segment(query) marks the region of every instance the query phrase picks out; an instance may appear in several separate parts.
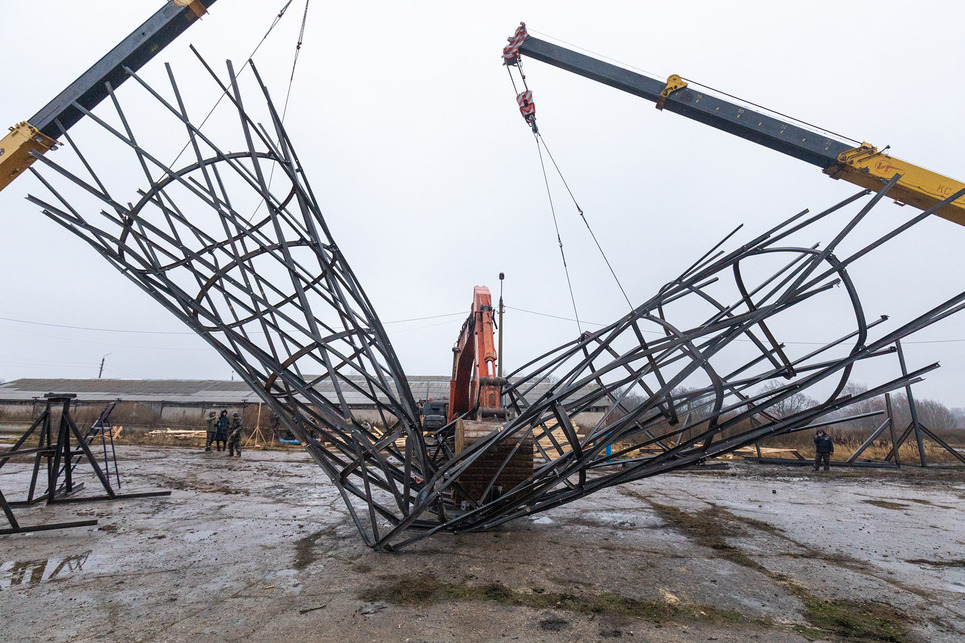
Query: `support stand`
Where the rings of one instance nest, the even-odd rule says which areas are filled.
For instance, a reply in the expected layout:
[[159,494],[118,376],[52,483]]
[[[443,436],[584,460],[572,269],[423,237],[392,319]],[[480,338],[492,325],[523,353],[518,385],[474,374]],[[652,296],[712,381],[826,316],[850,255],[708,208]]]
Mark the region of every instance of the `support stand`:
[[256,426],[243,445],[246,449],[250,446],[260,446],[268,443],[272,440],[266,438],[263,430],[260,425],[262,402],[259,401],[256,418]]
[[[14,456],[34,456],[33,468],[26,500],[10,502],[0,492],[0,504],[11,528],[0,530],[0,534],[97,525],[97,520],[28,527],[20,526],[12,512],[11,507],[27,507],[45,500],[48,504],[169,496],[172,491],[163,491],[121,494],[116,492],[110,483],[110,461],[107,454],[105,430],[109,425],[110,407],[104,411],[85,437],[80,433],[70,413],[70,403],[77,395],[47,393],[46,409],[11,448],[3,452],[0,461],[0,469]],[[108,495],[78,498],[70,497],[84,487],[84,483],[75,483],[74,476],[75,467],[85,458]],[[89,445],[98,434],[104,442],[105,469],[101,468]],[[47,485],[43,493],[37,493],[42,461],[45,461]],[[61,406],[58,430],[54,431],[53,414],[56,405]],[[37,435],[37,447],[24,447],[33,434]],[[120,485],[115,458],[114,472]],[[111,450],[113,454],[113,442],[111,438]]]
[[0,529],[0,535],[4,535],[69,528],[80,527],[97,526],[98,520],[89,520],[41,525],[21,525],[13,513],[10,505],[0,490],[0,506],[10,526],[7,528]]

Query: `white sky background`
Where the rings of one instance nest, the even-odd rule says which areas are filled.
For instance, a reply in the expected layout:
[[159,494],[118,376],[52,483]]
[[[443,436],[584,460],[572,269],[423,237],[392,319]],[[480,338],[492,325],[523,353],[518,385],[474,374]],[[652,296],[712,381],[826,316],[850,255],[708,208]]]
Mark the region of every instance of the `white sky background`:
[[[501,48],[522,19],[536,36],[566,41],[661,77],[676,73],[891,151],[896,156],[959,179],[965,178],[959,45],[965,5],[955,2],[812,1],[807,3],[721,2],[419,2],[327,2],[313,1],[286,124],[334,235],[384,322],[459,312],[444,318],[386,325],[408,374],[449,374],[452,344],[471,302],[473,285],[488,285],[498,298],[498,272],[506,272],[506,306],[570,317],[572,311],[533,138],[516,109],[514,93],[500,59]],[[815,167],[654,107],[650,103],[530,59],[524,62],[543,134],[634,303],[643,301],[739,223],[747,224],[744,240],[805,207],[818,211],[858,191],[853,185],[829,179]],[[31,177],[22,177],[0,194],[0,318],[151,333],[92,332],[0,320],[0,377],[94,377],[106,353],[105,378],[230,378],[230,369],[214,351],[93,252],[22,199],[27,192],[43,193]],[[0,1],[4,24],[25,27],[5,30],[0,122],[12,125],[31,116],[161,5],[160,0],[134,0],[103,6],[69,0]],[[876,259],[852,270],[869,319],[885,313],[901,323],[965,288],[959,267],[965,229],[934,217],[878,251]],[[219,0],[208,16],[141,70],[147,81],[162,84],[164,60],[173,63],[183,92],[210,85],[186,48],[193,42],[212,64],[243,63],[282,5],[282,0]],[[581,318],[607,323],[627,311],[625,303],[560,185],[553,191]],[[943,367],[915,389],[918,395],[964,407],[965,341],[905,345],[910,368],[941,360]],[[575,323],[508,310],[505,357],[508,370],[576,335]],[[304,2],[297,0],[255,59],[278,104],[282,104]],[[918,212],[882,203],[859,231],[865,242]],[[821,341],[836,338],[838,325],[817,317],[803,320],[794,341]],[[965,340],[965,318],[957,316],[925,331],[914,340]]]

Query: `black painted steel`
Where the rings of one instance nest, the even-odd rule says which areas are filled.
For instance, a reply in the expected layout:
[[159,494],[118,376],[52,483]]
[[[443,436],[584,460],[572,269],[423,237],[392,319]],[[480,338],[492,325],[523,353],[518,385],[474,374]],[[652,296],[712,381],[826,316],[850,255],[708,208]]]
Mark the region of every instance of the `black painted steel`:
[[[105,449],[105,469],[101,468],[90,448],[94,433],[82,434],[77,427],[70,412],[70,404],[77,394],[48,393],[44,410],[12,447],[0,451],[0,469],[13,458],[34,457],[27,497],[20,501],[9,501],[0,492],[0,504],[12,528],[0,534],[91,525],[97,522],[85,521],[38,527],[25,528],[18,524],[11,510],[12,507],[28,507],[43,501],[48,505],[53,504],[132,499],[169,496],[171,491],[140,492],[123,494],[116,492],[110,482],[109,463]],[[106,494],[102,496],[75,496],[86,484],[74,480],[75,470],[82,461],[87,461]],[[37,494],[37,482],[46,477],[46,490]],[[37,447],[24,448],[35,435]],[[103,427],[103,413],[95,426]],[[40,470],[43,462],[46,470]]]
[[5,535],[53,530],[94,526],[97,526],[98,522],[95,518],[94,520],[88,520],[38,525],[22,525],[11,523],[11,527],[0,529],[0,535]]
[[[829,414],[915,382],[938,364],[885,377],[897,340],[965,308],[965,292],[914,319],[886,330],[883,317],[868,321],[848,266],[928,215],[928,211],[855,250],[854,230],[885,194],[863,192],[815,215],[804,211],[729,250],[734,232],[631,312],[611,324],[548,351],[511,374],[502,396],[513,417],[465,441],[462,419],[423,433],[406,377],[381,322],[330,231],[290,139],[254,66],[239,80],[231,64],[221,77],[202,60],[203,68],[226,94],[229,106],[201,132],[188,115],[192,97],[181,91],[171,70],[168,88],[153,88],[135,75],[125,92],[139,91],[137,113],[128,113],[113,90],[109,107],[94,113],[80,107],[104,131],[89,142],[102,158],[97,170],[75,141],[67,141],[76,156],[39,157],[33,169],[50,195],[29,197],[47,216],[81,239],[211,345],[272,409],[338,488],[365,543],[379,549],[397,549],[438,531],[473,531],[544,511],[614,485],[689,467],[768,437],[827,423]],[[839,336],[820,346],[787,342],[805,332],[799,323],[819,314]],[[872,388],[856,396],[842,393],[857,362],[880,363]],[[774,410],[784,400],[805,390],[822,398],[807,409],[783,417]],[[192,158],[171,168],[161,159],[174,157],[186,137]],[[352,410],[363,405],[375,410],[378,422],[362,422]],[[837,230],[822,244],[819,228]],[[507,483],[509,470],[529,472]],[[139,141],[153,137],[153,152]]]
[[[67,130],[83,117],[83,112],[73,104],[77,103],[87,109],[92,109],[109,95],[108,86],[116,88],[126,81],[129,76],[126,69],[138,70],[199,19],[192,9],[168,0],[166,4],[32,117],[28,122],[49,137],[56,139],[61,138],[62,130]],[[206,8],[214,4],[217,0],[197,0]]]
[[[835,164],[840,154],[856,146],[837,140],[822,132],[810,130],[701,91],[685,87],[670,94],[664,105],[664,109],[730,133],[825,169]],[[666,85],[666,81],[650,77],[530,36],[518,49],[521,54],[651,101],[657,102]]]

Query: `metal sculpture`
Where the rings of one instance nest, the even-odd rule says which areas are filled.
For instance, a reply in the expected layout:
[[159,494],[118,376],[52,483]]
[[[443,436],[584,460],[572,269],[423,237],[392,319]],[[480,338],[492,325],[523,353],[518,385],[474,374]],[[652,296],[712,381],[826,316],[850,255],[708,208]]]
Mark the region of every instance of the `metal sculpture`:
[[[479,530],[566,503],[603,488],[684,467],[772,435],[801,429],[849,403],[907,385],[937,364],[886,381],[855,398],[840,395],[855,362],[885,357],[897,340],[962,308],[965,293],[891,332],[872,340],[871,330],[883,320],[867,322],[846,267],[929,213],[923,214],[844,259],[834,256],[839,244],[885,193],[873,196],[824,249],[790,242],[868,194],[864,192],[816,216],[799,214],[730,252],[720,250],[729,237],[654,296],[618,321],[549,352],[512,374],[502,396],[515,417],[501,425],[468,428],[460,419],[434,432],[422,432],[406,377],[376,313],[330,233],[295,151],[254,65],[249,80],[257,86],[267,128],[257,122],[230,62],[223,80],[202,60],[203,66],[231,104],[243,144],[239,152],[218,146],[224,127],[202,129],[192,121],[173,73],[165,96],[135,74],[124,91],[139,87],[159,112],[186,133],[192,160],[175,168],[141,145],[140,138],[164,130],[158,114],[139,132],[109,85],[113,114],[82,110],[104,133],[127,149],[147,185],[129,202],[130,186],[114,187],[64,131],[64,139],[75,155],[71,166],[38,156],[45,170],[35,173],[54,198],[27,197],[48,216],[79,237],[213,346],[278,415],[340,491],[365,542],[376,549],[397,549],[435,532]],[[841,299],[852,328],[825,346],[799,354],[778,340],[782,320],[823,299]],[[822,402],[790,417],[778,417],[767,410],[797,392],[833,379]],[[374,426],[358,421],[352,414],[352,399],[375,407],[381,420]],[[608,410],[596,421],[580,428],[574,420],[582,411],[603,404]],[[755,262],[777,266],[762,280]],[[107,166],[122,167],[113,157]]]

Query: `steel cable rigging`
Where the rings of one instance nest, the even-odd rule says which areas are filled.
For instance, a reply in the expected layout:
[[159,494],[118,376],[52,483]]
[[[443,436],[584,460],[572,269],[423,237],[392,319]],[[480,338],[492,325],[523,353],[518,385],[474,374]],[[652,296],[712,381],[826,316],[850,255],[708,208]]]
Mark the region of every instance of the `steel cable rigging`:
[[[564,271],[578,329],[582,335],[582,328],[560,231],[543,153],[544,149],[565,188],[577,212],[584,224],[628,306],[632,310],[633,306],[608,257],[561,170],[545,141],[536,124],[535,106],[520,59],[517,55],[511,64],[507,61],[506,67],[517,98],[517,102],[523,117],[530,126],[534,135],[554,226],[561,255]],[[517,67],[524,90],[520,92],[512,72],[512,67]],[[513,40],[507,50],[513,46]]]

